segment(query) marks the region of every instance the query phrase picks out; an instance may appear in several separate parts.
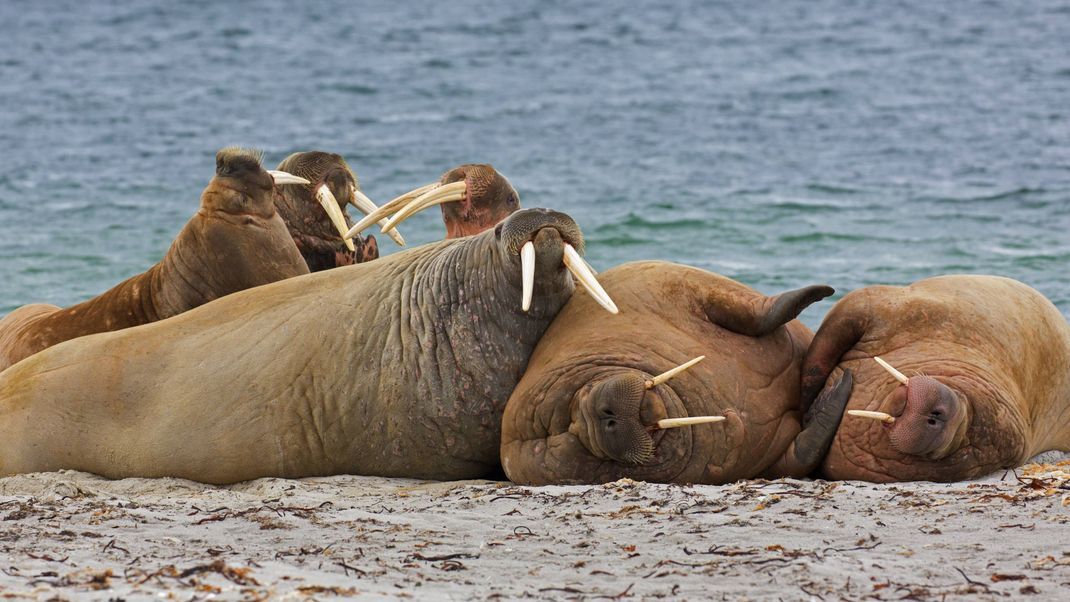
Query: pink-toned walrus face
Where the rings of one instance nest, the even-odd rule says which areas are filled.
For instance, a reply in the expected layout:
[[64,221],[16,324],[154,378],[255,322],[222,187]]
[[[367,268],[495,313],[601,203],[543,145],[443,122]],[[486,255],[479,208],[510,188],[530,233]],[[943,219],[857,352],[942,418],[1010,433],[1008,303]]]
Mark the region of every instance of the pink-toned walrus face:
[[841,299],[825,319],[808,350],[802,377],[803,401],[816,397],[843,369],[851,369],[855,378],[848,409],[821,469],[826,477],[838,479],[860,479],[883,482],[917,480],[949,481],[973,478],[1021,463],[1032,454],[1066,445],[1060,418],[1067,340],[1065,318],[1037,292],[1010,279],[982,276],[947,276],[924,280],[906,287],[876,286],[854,291]]

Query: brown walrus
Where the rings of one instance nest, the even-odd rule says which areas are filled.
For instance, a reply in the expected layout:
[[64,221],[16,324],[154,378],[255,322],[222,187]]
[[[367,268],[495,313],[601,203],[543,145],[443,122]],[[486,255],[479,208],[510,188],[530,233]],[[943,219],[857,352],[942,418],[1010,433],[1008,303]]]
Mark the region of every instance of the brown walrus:
[[346,236],[355,236],[373,224],[379,223],[384,233],[391,234],[401,222],[422,210],[435,205],[440,205],[448,239],[477,234],[492,227],[520,208],[519,195],[507,179],[488,164],[466,164],[447,171],[438,182],[421,187],[395,198],[361,220],[348,232]]
[[[292,153],[278,165],[277,169],[307,179],[308,185],[282,187],[275,196],[275,207],[285,222],[296,245],[312,272],[373,260],[379,257],[378,243],[372,235],[365,238],[358,236],[343,241],[342,237],[353,225],[344,209],[349,203],[366,214],[378,208],[360,190],[358,180],[343,158],[337,154],[318,151]],[[404,246],[404,239],[395,234],[395,241]]]
[[145,272],[127,279],[99,296],[65,309],[53,305],[35,304],[21,307],[0,320],[0,371],[24,358],[63,341],[89,334],[122,329],[171,317],[233,292],[308,273],[308,269],[293,243],[282,220],[275,211],[272,197],[276,184],[300,183],[305,181],[283,172],[266,172],[260,165],[260,154],[254,151],[231,147],[219,151],[216,156],[216,174],[202,193],[200,209],[182,229],[161,261]]
[[[211,483],[227,483],[269,476],[297,477],[336,474],[358,474],[450,479],[482,477],[499,467],[500,414],[540,336],[573,292],[572,270],[600,296],[606,294],[571,256],[583,248],[582,234],[572,218],[550,210],[520,210],[494,228],[475,236],[429,244],[370,262],[319,272],[240,292],[164,321],[68,341],[37,354],[0,373],[0,475],[71,468],[113,477],[175,476]],[[536,290],[527,312],[522,309],[523,290]]]
[[[930,278],[905,287],[875,286],[853,291],[835,304],[817,332],[807,356],[802,380],[804,399],[815,397],[829,378],[847,367],[854,373],[854,388],[848,407],[881,420],[846,415],[821,469],[827,478],[872,480],[880,482],[912,480],[954,481],[978,477],[999,469],[1016,466],[1044,450],[1070,450],[1070,326],[1054,305],[1036,291],[1020,282],[1002,277],[957,275]],[[901,384],[874,360],[876,356],[910,376]]]
[[[522,484],[597,483],[626,477],[651,481],[714,484],[758,476],[804,476],[817,467],[836,429],[851,382],[813,404],[804,426],[799,399],[799,374],[812,333],[795,317],[810,304],[834,292],[827,286],[812,286],[769,297],[730,279],[692,267],[648,260],[619,266],[599,274],[601,284],[622,310],[616,316],[597,311],[591,295],[576,294],[561,311],[533,353],[526,372],[510,398],[503,417],[501,457],[508,478]],[[674,376],[671,368],[680,365],[688,370]],[[693,424],[722,417],[722,422],[712,424]]]

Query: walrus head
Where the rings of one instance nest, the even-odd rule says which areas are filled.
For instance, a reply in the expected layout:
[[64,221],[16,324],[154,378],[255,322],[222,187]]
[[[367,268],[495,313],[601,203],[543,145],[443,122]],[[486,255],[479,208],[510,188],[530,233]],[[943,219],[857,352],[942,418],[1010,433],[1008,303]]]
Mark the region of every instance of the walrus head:
[[[694,268],[659,262],[641,262],[619,266],[599,275],[600,281],[622,310],[616,315],[599,312],[595,295],[574,295],[539,342],[523,376],[510,397],[503,416],[501,458],[507,477],[520,484],[586,483],[610,481],[624,477],[651,481],[720,483],[755,476],[776,465],[781,474],[801,475],[816,467],[837,427],[847,396],[842,390],[813,405],[824,412],[820,419],[804,423],[798,403],[798,371],[810,331],[793,319],[808,305],[832,293],[830,287],[814,286],[768,297],[732,280]],[[810,431],[810,423],[822,425]]]
[[236,147],[228,147],[220,150],[216,156],[216,173],[202,195],[201,206],[203,210],[211,212],[220,212],[224,214],[254,216],[267,219],[276,214],[272,194],[276,184],[308,183],[307,181],[284,172],[268,172],[261,167],[262,153],[258,150]]
[[[365,214],[378,208],[361,192],[358,179],[341,155],[318,151],[292,153],[279,164],[278,169],[304,178],[310,182],[303,186],[286,187],[276,195],[275,204],[312,271],[373,260],[379,257],[378,244],[374,237],[342,239],[353,223],[344,209],[350,204]],[[397,244],[404,245],[404,240],[399,233],[393,230],[391,234]]]
[[440,205],[448,239],[477,234],[494,226],[520,208],[519,195],[507,179],[488,164],[466,164],[447,171],[437,182],[410,191],[383,205],[378,212],[366,216],[349,231],[348,236],[354,236],[378,221],[383,232],[389,234],[402,222],[418,212],[435,205]]
[[[829,313],[812,341],[803,366],[801,388],[804,405],[826,389],[836,371],[849,368],[855,373],[855,384],[848,410],[822,470],[830,478],[859,478],[876,481],[919,480],[954,480],[979,469],[992,444],[983,438],[971,442],[971,424],[995,420],[984,407],[999,396],[982,370],[970,365],[970,361],[954,357],[958,350],[924,328],[903,328],[903,324],[942,324],[951,320],[952,308],[923,302],[913,302],[902,287],[872,287],[847,294]],[[881,354],[911,376],[907,377],[881,358]]]
[[901,383],[893,395],[893,405],[903,407],[897,416],[881,412],[854,410],[847,412],[853,416],[881,420],[887,429],[892,447],[901,453],[925,457],[934,460],[942,459],[961,446],[969,421],[969,406],[964,395],[931,376],[919,375],[909,378],[878,357],[874,357],[876,361]]

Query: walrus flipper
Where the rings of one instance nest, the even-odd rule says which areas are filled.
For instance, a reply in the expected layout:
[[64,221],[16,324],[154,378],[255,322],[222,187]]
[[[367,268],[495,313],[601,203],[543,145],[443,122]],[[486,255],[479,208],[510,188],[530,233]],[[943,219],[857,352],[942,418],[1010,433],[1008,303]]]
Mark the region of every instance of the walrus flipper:
[[843,376],[835,386],[825,390],[805,414],[803,428],[780,458],[769,470],[770,476],[800,478],[808,475],[814,471],[828,452],[840,423],[853,389],[853,377],[850,370],[845,370]]
[[710,321],[739,334],[757,337],[763,336],[794,319],[805,309],[812,304],[833,294],[835,290],[827,285],[813,285],[779,294],[773,297],[764,297],[756,294],[749,288],[745,300],[739,291],[717,291],[707,300],[706,313]]

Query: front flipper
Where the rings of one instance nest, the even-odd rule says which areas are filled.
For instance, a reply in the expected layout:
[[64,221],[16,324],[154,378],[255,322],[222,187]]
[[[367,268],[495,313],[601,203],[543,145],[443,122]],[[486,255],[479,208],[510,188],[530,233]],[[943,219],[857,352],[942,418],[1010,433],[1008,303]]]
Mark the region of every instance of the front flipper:
[[767,472],[770,476],[800,478],[808,475],[814,471],[827,453],[842,418],[853,388],[853,378],[850,370],[846,370],[837,385],[824,390],[805,414],[803,428],[782,456]]
[[757,337],[763,336],[794,319],[808,306],[833,294],[835,289],[824,285],[814,285],[790,291],[771,297],[762,296],[742,287],[738,291],[724,286],[712,292],[706,301],[705,312],[710,321],[738,334]]

